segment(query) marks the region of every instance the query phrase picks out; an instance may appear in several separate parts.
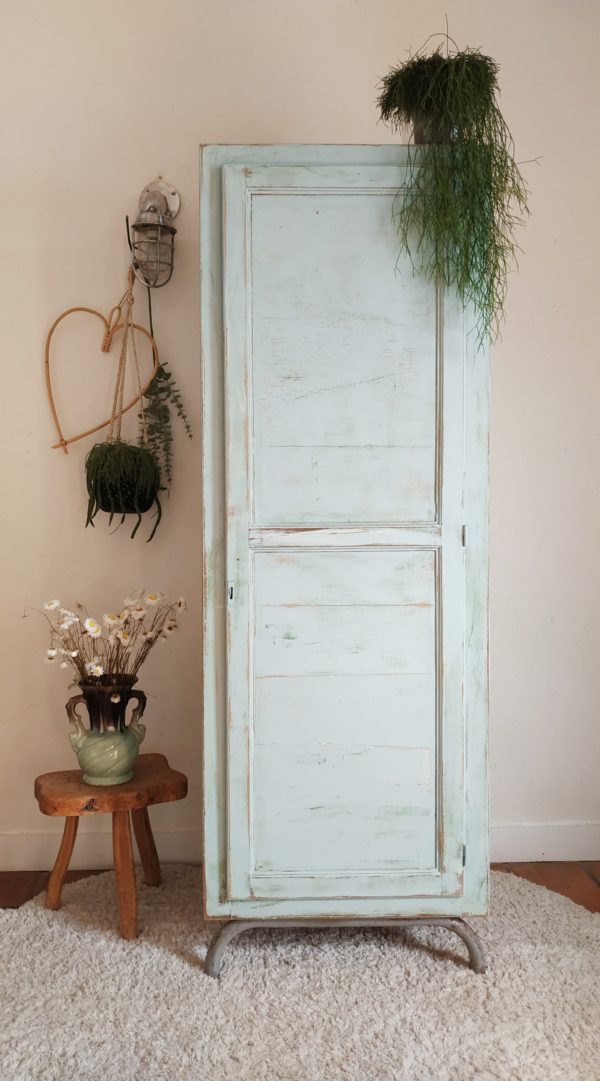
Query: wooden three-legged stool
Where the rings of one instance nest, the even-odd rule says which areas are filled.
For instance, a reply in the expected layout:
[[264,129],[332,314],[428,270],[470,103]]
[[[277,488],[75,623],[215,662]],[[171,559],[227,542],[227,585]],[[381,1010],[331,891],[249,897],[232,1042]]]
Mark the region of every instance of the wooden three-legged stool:
[[137,902],[133,853],[129,814],[131,818],[147,885],[158,886],[161,880],[160,868],[147,810],[148,806],[183,799],[187,793],[187,779],[185,775],[171,769],[165,756],[158,754],[140,755],[135,765],[133,778],[123,784],[105,787],[92,786],[83,782],[81,770],[47,773],[36,778],[34,791],[41,811],[46,815],[67,817],[58,855],[47,886],[45,906],[56,911],[60,906],[62,888],[73,850],[80,816],[111,812],[113,817],[113,850],[121,935],[128,940],[137,936]]

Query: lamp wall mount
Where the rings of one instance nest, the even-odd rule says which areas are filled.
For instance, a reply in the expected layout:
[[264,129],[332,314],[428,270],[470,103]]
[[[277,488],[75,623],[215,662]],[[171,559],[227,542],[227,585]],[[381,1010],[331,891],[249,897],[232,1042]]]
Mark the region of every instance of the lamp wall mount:
[[154,201],[157,194],[163,196],[170,219],[176,218],[180,208],[180,197],[178,191],[169,183],[159,175],[155,180],[151,181],[143,190],[140,195],[138,208],[141,214],[149,211],[151,207],[155,205]]

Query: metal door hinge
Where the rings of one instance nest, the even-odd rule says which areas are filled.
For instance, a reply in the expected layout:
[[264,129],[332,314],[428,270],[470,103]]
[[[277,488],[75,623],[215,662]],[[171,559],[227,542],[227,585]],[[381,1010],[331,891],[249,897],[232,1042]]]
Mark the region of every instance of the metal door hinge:
[[461,534],[462,546],[465,547],[467,546],[467,529],[466,524],[463,524]]
[[227,584],[227,597],[229,601],[233,601],[234,597],[234,583],[230,581]]
[[467,856],[467,847],[465,843],[462,847],[462,866],[464,867],[466,866]]

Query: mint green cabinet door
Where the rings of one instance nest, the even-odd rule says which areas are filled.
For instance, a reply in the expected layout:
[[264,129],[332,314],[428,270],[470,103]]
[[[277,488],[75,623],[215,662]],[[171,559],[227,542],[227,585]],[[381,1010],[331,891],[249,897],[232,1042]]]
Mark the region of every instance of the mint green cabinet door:
[[478,912],[486,905],[485,684],[485,356],[473,356],[464,312],[455,299],[413,275],[409,262],[399,261],[391,207],[404,175],[401,151],[383,148],[349,148],[310,148],[289,147],[206,150],[204,174],[205,270],[205,393],[222,412],[223,442],[213,410],[205,437],[206,497],[223,487],[206,514],[206,670],[218,674],[208,681],[205,712],[206,906],[210,915],[365,915]]

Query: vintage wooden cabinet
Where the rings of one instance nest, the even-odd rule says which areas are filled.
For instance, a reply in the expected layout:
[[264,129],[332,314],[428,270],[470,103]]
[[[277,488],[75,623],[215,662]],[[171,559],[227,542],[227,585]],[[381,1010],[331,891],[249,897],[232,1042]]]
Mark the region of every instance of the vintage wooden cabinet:
[[458,917],[486,912],[488,885],[487,780],[487,481],[488,361],[458,300],[413,274],[408,259],[399,259],[392,204],[405,176],[406,148],[387,146],[210,146],[202,149],[201,239],[204,418],[204,571],[205,593],[204,799],[205,911],[213,919],[369,919],[403,917]]

